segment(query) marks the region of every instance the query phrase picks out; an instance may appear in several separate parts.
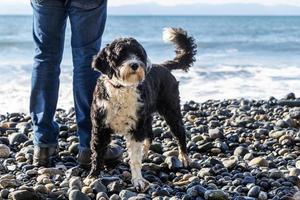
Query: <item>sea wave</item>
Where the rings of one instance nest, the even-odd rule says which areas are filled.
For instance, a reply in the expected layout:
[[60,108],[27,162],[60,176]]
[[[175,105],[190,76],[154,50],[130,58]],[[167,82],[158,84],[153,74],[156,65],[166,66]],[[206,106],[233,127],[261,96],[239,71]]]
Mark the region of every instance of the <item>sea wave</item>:
[[[291,91],[300,94],[299,82],[300,72],[300,66],[285,66],[271,67],[259,65],[255,66],[247,65],[227,65],[205,66],[199,66],[197,65],[192,67],[188,73],[177,71],[173,73],[180,82],[180,91],[182,102],[187,101],[192,99],[201,102],[211,99],[242,98],[265,99],[271,96],[281,97]],[[0,68],[9,68],[9,71],[3,71],[3,75],[0,80],[0,113],[21,111],[28,113],[30,86],[30,65],[19,65],[0,65]],[[61,82],[60,87],[58,107],[63,108],[68,108],[73,106],[72,87],[72,67],[69,65],[62,65]]]

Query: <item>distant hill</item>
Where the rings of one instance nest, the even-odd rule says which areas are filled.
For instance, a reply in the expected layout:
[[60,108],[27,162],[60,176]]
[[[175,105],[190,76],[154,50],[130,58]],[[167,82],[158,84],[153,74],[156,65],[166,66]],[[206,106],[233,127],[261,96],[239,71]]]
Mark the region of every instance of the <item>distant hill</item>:
[[[221,4],[217,5],[207,4],[191,4],[187,5],[165,6],[153,3],[145,3],[141,4],[116,6],[109,7],[108,12],[111,15],[300,15],[300,5],[298,6],[279,5],[275,6],[266,6],[259,4]],[[5,3],[0,3],[0,14],[9,14],[13,15],[18,14],[32,14],[31,8],[29,3],[23,3]]]
[[258,4],[226,4],[218,5],[200,4],[169,6],[164,6],[156,4],[150,3],[145,4],[127,5],[122,6],[110,7],[109,10],[109,14],[114,15],[300,15],[300,7],[284,5],[270,6],[266,6]]

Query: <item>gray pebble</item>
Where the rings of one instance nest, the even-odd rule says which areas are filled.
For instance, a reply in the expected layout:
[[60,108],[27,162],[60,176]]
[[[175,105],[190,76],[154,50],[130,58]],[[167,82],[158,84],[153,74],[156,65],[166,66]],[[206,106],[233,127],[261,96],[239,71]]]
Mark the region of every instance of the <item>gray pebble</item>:
[[133,197],[137,195],[137,193],[127,190],[122,190],[119,194],[120,198],[123,200],[127,200],[131,197]]
[[10,155],[10,148],[4,144],[0,144],[0,158],[8,158]]
[[69,181],[69,187],[70,189],[74,189],[81,190],[82,186],[82,182],[80,177],[72,177]]
[[10,194],[13,200],[37,200],[38,198],[36,194],[34,192],[26,190],[17,190],[15,191]]
[[106,187],[102,184],[101,179],[97,179],[91,183],[90,186],[92,189],[98,193],[102,192],[104,193],[108,192],[107,191]]
[[98,194],[97,192],[96,199],[97,200],[108,200],[109,198],[107,194],[103,192],[99,192]]
[[8,138],[9,138],[9,141],[10,145],[18,145],[27,141],[28,139],[28,138],[25,134],[21,133],[14,133],[10,134]]
[[251,188],[248,193],[247,196],[252,197],[253,197],[257,198],[259,195],[260,191],[260,187],[259,186],[255,186]]
[[244,157],[248,152],[249,154],[249,151],[247,147],[242,146],[238,146],[234,151],[234,155]]
[[120,200],[122,199],[118,196],[120,195],[114,194],[111,196],[110,196],[109,200]]
[[215,129],[209,129],[209,134],[210,138],[214,140],[215,139],[220,138],[220,139],[224,138],[223,132],[222,129],[218,128],[213,128]]
[[227,200],[228,198],[228,194],[221,190],[207,190],[204,195],[204,198],[208,200]]
[[90,198],[85,194],[78,190],[71,190],[68,196],[69,200],[90,200]]
[[170,156],[165,159],[165,163],[167,164],[169,169],[172,170],[177,170],[183,167],[182,163],[178,158],[173,156]]

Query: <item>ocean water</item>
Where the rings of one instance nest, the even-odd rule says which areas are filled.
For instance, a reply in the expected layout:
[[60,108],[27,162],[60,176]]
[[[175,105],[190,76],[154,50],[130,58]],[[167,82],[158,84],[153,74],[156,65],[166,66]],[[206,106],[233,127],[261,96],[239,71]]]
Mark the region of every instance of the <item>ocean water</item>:
[[[196,39],[198,47],[197,61],[188,73],[177,71],[173,73],[180,82],[180,90],[182,102],[192,99],[201,102],[210,99],[241,98],[248,98],[263,99],[273,96],[279,98],[290,92],[300,95],[300,17],[236,17],[184,16],[109,16],[105,32],[103,36],[103,45],[118,37],[124,37],[129,36],[134,37],[143,44],[152,62],[159,63],[174,56],[173,47],[168,44],[164,44],[161,38],[162,28],[170,26],[181,27],[185,29]],[[28,106],[30,86],[30,78],[34,46],[32,40],[32,21],[31,16],[0,16],[0,113],[21,111],[28,112]],[[73,106],[72,91],[72,67],[70,43],[70,29],[68,25],[66,37],[64,57],[62,65],[60,97],[58,107],[67,108]]]

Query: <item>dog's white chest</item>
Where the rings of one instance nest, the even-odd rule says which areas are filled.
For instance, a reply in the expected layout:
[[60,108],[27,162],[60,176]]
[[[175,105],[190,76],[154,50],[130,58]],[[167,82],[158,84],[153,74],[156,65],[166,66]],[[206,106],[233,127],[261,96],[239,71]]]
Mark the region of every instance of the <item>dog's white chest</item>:
[[105,102],[105,105],[107,113],[106,119],[106,123],[114,132],[119,134],[124,135],[128,134],[130,130],[135,129],[138,118],[137,114],[138,110],[142,104],[142,103],[138,101],[140,97],[140,95],[137,89],[133,87],[131,88],[121,88],[117,89],[110,85],[107,86],[109,96],[109,100]]

